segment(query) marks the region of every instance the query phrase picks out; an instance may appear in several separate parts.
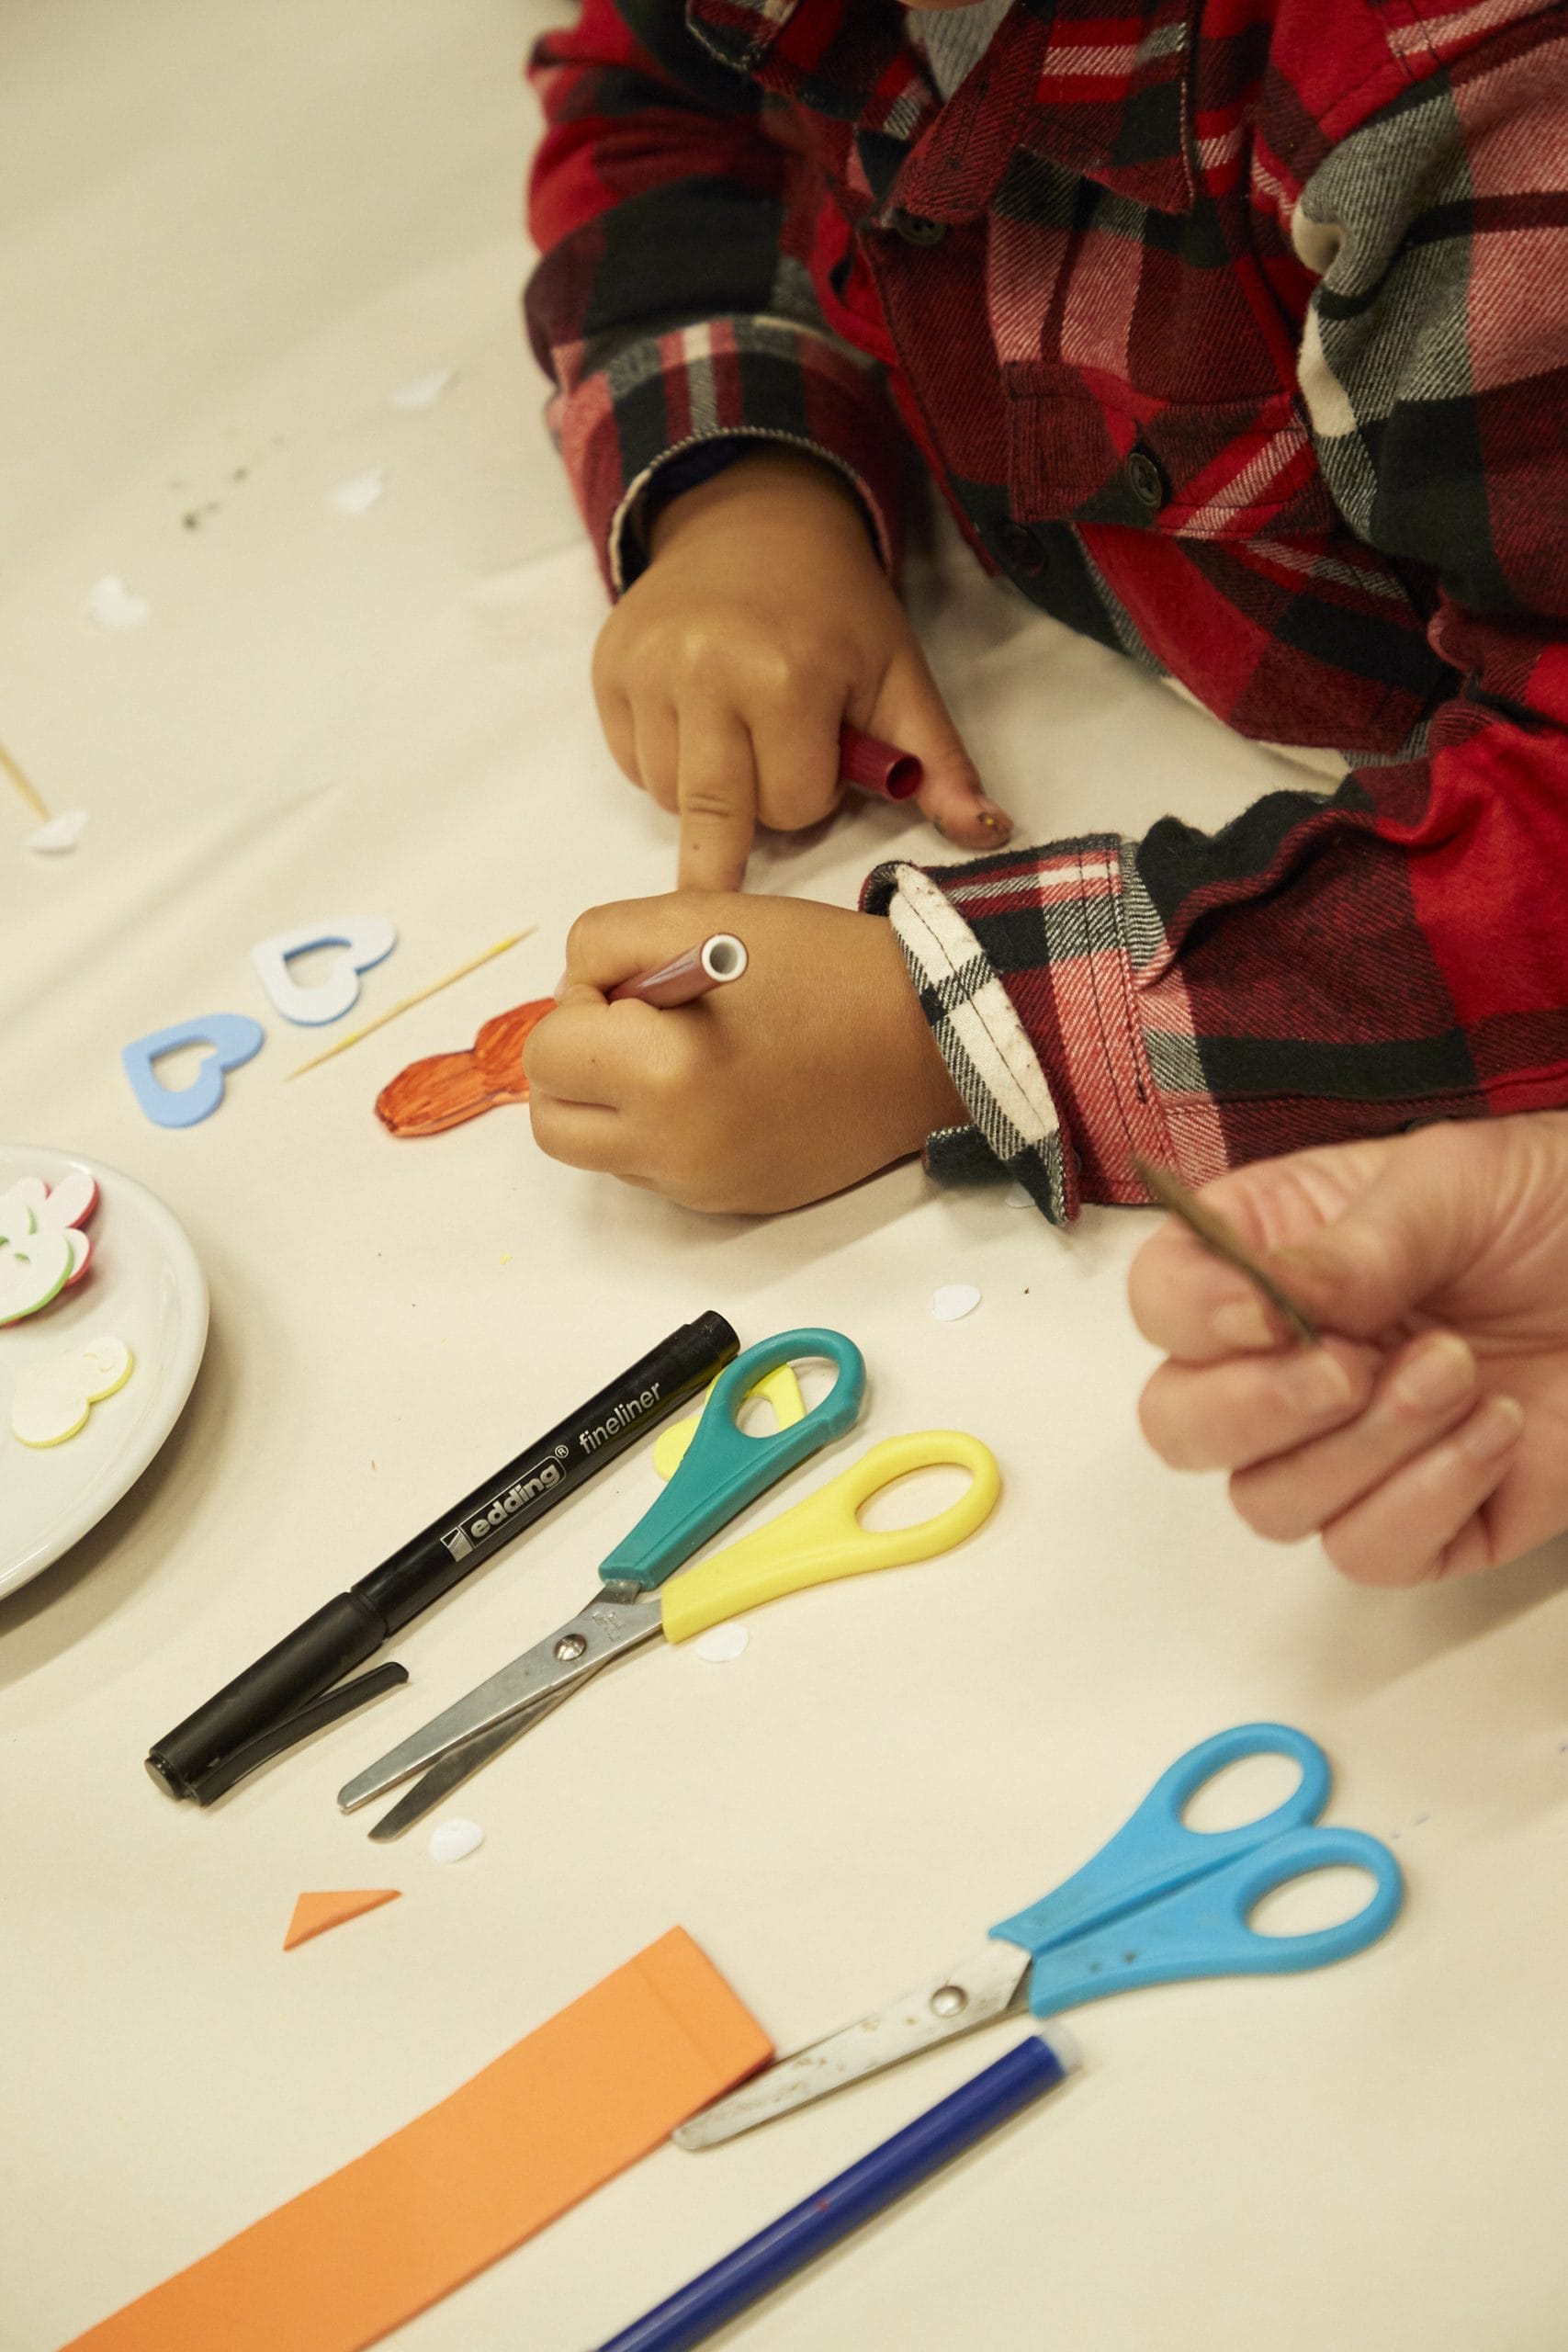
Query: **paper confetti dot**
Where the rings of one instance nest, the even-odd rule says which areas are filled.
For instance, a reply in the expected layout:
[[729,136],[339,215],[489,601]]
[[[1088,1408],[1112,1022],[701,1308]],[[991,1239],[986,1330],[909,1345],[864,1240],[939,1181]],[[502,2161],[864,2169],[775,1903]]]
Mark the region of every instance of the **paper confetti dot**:
[[430,1835],[428,1849],[431,1858],[439,1863],[454,1863],[461,1860],[476,1850],[483,1841],[484,1833],[477,1823],[462,1817],[457,1817],[439,1824]]
[[145,623],[150,616],[151,607],[148,600],[131,591],[118,575],[106,575],[96,582],[86,598],[85,611],[96,624],[107,629],[120,630],[136,628]]
[[24,846],[29,851],[41,854],[58,854],[67,853],[75,847],[88,821],[88,812],[83,809],[72,809],[51,819],[27,837]]
[[442,396],[455,379],[455,370],[446,368],[429,372],[400,386],[390,394],[389,401],[393,409],[407,412],[431,408]]
[[376,469],[346,481],[332,493],[332,504],[340,512],[349,515],[360,515],[380,499],[386,488],[388,477],[385,469]]
[[967,1316],[981,1303],[981,1291],[972,1284],[958,1283],[941,1286],[931,1295],[931,1312],[936,1320],[952,1323]]
[[748,1646],[749,1634],[745,1626],[735,1623],[727,1623],[709,1628],[695,1640],[694,1646],[697,1657],[710,1663],[729,1663],[739,1657]]
[[1021,1183],[1012,1183],[1004,1195],[1004,1204],[1010,1208],[1021,1209],[1032,1208],[1034,1204],[1033,1198]]

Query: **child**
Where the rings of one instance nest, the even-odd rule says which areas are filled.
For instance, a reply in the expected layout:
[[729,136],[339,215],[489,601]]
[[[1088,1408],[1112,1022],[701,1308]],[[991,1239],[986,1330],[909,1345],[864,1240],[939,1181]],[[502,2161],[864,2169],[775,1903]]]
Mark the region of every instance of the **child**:
[[[1087,1200],[1140,1201],[1133,1153],[1169,1160],[1200,1183],[1262,1154],[1568,1098],[1568,16],[1546,0],[1136,0],[1111,17],[1074,0],[986,0],[907,13],[891,0],[584,0],[577,28],[543,40],[534,67],[549,122],[532,190],[540,261],[526,302],[566,462],[617,603],[596,650],[594,691],[618,763],[680,818],[682,886],[721,893],[739,884],[754,822],[804,827],[833,806],[841,720],[903,742],[927,763],[924,810],[973,861],[874,872],[858,917],[791,900],[662,899],[597,910],[571,936],[565,1009],[531,1043],[535,1130],[546,1149],[709,1208],[772,1209],[815,1197],[923,1144],[933,1174],[1008,1170],[1057,1222]],[[1338,791],[1273,791],[1211,839],[1168,817],[1137,844],[1110,834],[1010,852],[1007,817],[983,797],[891,588],[906,432],[920,448],[979,560],[1057,617],[1179,680],[1243,733],[1343,751],[1351,772]],[[679,1014],[603,1003],[608,985],[711,930],[738,927],[752,950],[746,983]]]
[[1281,1277],[1337,1335],[1318,1348],[1280,1350],[1253,1291],[1172,1222],[1145,1242],[1132,1268],[1131,1295],[1140,1329],[1170,1356],[1145,1388],[1145,1434],[1174,1467],[1228,1469],[1235,1510],[1260,1534],[1288,1543],[1318,1532],[1333,1562],[1355,1580],[1395,1586],[1500,1565],[1568,1528],[1568,1116],[1544,1113],[1462,1126],[1442,1122],[1410,1136],[1371,1139],[1261,1163],[1221,1181],[1212,1197],[1257,1246],[1279,1250]]

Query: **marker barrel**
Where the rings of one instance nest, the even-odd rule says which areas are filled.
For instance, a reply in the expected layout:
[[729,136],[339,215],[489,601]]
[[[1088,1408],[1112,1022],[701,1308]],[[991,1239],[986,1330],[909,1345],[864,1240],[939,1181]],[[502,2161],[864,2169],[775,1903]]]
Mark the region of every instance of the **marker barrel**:
[[864,793],[899,803],[916,794],[923,779],[923,766],[917,756],[846,725],[840,734],[840,777]]
[[202,1779],[240,1748],[260,1738],[358,1665],[426,1607],[479,1568],[682,1402],[702,1391],[739,1350],[739,1338],[723,1316],[711,1312],[680,1328],[583,1406],[414,1537],[344,1593],[339,1594],[152,1747],[146,1760],[152,1777],[175,1798],[197,1795]]
[[639,1001],[662,1009],[690,1002],[715,989],[742,977],[748,966],[748,954],[743,943],[731,933],[716,933],[683,952],[669,963],[624,982],[609,992],[608,1001]]

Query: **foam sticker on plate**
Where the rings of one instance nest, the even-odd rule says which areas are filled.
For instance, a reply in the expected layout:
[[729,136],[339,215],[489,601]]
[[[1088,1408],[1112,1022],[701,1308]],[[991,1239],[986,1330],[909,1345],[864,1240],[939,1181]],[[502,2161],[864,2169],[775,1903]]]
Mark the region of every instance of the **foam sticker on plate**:
[[40,1226],[29,1206],[13,1197],[0,1196],[0,1326],[17,1321],[48,1305],[64,1285],[72,1270],[73,1253],[63,1231]]
[[100,1335],[60,1356],[25,1368],[17,1380],[11,1408],[11,1430],[20,1442],[39,1450],[67,1442],[86,1425],[93,1407],[125,1386],[135,1365],[130,1348],[116,1335]]

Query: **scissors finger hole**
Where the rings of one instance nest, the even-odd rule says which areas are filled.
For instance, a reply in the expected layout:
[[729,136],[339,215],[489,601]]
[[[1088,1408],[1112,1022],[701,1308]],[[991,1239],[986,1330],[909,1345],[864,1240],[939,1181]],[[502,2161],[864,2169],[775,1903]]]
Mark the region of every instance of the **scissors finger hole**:
[[877,1489],[857,1508],[857,1521],[867,1532],[889,1532],[922,1524],[948,1510],[963,1498],[972,1482],[972,1473],[965,1466],[951,1464],[934,1464],[903,1473]]
[[1377,1894],[1377,1881],[1367,1869],[1336,1863],[1303,1872],[1266,1892],[1249,1912],[1247,1924],[1252,1932],[1267,1937],[1291,1937],[1337,1927],[1359,1916]]
[[1300,1786],[1303,1776],[1301,1765],[1292,1758],[1270,1752],[1247,1755],[1214,1772],[1195,1790],[1183,1808],[1181,1817],[1186,1827],[1203,1834],[1223,1832],[1261,1820],[1286,1802]]

